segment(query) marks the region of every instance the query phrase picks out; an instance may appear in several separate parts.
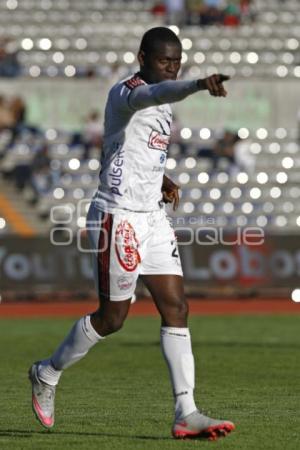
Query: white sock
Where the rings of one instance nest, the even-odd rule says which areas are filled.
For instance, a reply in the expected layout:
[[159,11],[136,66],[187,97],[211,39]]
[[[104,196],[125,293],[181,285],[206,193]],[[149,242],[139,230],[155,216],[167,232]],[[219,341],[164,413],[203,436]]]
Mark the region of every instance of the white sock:
[[38,376],[40,380],[52,386],[54,386],[58,384],[62,371],[54,369],[53,365],[52,364],[51,359],[47,359],[40,361],[40,362],[38,366]]
[[100,340],[105,338],[97,334],[90,321],[90,315],[87,315],[76,322],[68,335],[60,345],[50,359],[41,361],[38,374],[40,379],[46,383],[52,385],[56,385],[58,382],[62,372],[62,370],[67,368],[78,361],[85,356],[92,347]]
[[195,379],[194,358],[192,353],[190,332],[188,328],[162,327],[161,330],[161,347],[169,368],[175,402],[175,419],[181,419],[197,409],[194,400],[193,392],[195,383]]

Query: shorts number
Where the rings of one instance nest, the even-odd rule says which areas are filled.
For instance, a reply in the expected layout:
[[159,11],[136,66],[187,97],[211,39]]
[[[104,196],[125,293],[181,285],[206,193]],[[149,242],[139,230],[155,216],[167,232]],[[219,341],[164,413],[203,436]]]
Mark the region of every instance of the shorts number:
[[[179,257],[178,252],[177,246],[175,246],[172,252],[172,256],[177,258]],[[172,241],[171,243],[173,246],[174,242],[174,241]]]

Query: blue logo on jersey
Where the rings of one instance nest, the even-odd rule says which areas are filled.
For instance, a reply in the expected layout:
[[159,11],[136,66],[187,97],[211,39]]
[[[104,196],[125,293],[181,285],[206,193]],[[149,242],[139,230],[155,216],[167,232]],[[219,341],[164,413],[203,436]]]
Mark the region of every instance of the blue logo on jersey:
[[160,159],[160,163],[163,164],[166,158],[166,155],[163,153],[161,153]]

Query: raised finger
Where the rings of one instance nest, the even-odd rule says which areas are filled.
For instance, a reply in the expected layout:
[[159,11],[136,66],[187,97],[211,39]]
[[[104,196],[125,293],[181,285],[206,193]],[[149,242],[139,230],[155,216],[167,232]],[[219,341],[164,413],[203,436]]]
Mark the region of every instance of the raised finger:
[[220,74],[218,75],[219,79],[219,82],[222,83],[222,82],[230,80],[230,77],[226,75],[222,74]]

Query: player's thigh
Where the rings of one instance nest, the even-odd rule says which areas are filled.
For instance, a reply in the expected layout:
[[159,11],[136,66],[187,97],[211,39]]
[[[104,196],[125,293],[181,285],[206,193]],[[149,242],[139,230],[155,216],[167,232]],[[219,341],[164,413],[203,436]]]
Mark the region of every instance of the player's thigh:
[[184,285],[182,276],[174,274],[162,274],[158,275],[141,275],[142,280],[148,289],[164,322],[168,322],[172,320],[177,320],[181,323],[187,321],[188,311],[188,304],[184,292]]

